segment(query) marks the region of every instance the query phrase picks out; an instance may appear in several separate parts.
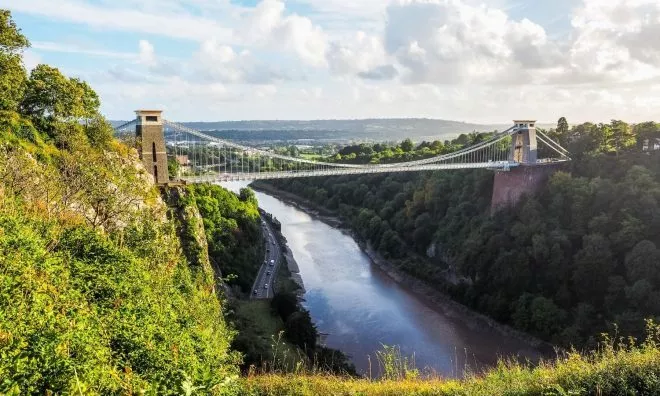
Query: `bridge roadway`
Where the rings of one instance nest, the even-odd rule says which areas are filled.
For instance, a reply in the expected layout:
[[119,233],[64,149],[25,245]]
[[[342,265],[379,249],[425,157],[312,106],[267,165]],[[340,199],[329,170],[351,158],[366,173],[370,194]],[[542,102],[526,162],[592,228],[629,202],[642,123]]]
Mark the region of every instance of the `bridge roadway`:
[[252,288],[250,296],[251,299],[268,299],[274,297],[274,286],[273,282],[276,276],[281,260],[281,248],[269,220],[262,216],[262,227],[264,238],[265,249],[264,260],[260,268]]
[[343,168],[316,170],[286,171],[272,172],[248,172],[226,173],[204,175],[188,176],[182,176],[180,179],[193,183],[246,180],[278,179],[283,178],[320,176],[347,175],[399,172],[406,172],[430,170],[474,169],[489,169],[506,170],[520,165],[519,163],[510,161],[490,161],[492,162],[470,163],[448,163],[389,167],[385,164],[376,166],[367,166],[360,168]]

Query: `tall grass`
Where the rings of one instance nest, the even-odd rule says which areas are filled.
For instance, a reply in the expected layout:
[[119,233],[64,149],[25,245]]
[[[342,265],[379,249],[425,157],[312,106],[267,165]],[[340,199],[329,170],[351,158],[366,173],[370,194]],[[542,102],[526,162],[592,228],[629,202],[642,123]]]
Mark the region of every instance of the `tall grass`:
[[630,338],[604,336],[599,348],[591,353],[581,354],[574,350],[533,366],[512,360],[501,360],[495,367],[480,373],[470,373],[463,379],[447,379],[439,377],[422,379],[414,367],[414,358],[402,356],[400,350],[394,347],[384,347],[377,355],[377,360],[383,374],[381,379],[341,377],[316,372],[301,372],[290,374],[253,374],[243,380],[245,395],[426,395],[537,395],[541,396],[580,395],[660,395],[660,326],[649,320],[647,324],[647,337],[641,344]]

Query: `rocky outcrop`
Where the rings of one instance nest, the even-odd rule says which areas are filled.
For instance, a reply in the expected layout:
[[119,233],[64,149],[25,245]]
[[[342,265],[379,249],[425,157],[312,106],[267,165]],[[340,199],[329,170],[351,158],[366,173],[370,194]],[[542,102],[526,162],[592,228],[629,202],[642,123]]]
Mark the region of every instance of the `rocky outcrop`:
[[215,278],[217,282],[221,282],[222,275],[220,270],[217,265],[212,265],[208,251],[208,241],[207,241],[202,218],[196,205],[188,196],[188,192],[185,187],[177,186],[162,186],[162,195],[169,208],[169,213],[176,226],[176,230],[183,252],[191,268],[200,270],[205,276]]

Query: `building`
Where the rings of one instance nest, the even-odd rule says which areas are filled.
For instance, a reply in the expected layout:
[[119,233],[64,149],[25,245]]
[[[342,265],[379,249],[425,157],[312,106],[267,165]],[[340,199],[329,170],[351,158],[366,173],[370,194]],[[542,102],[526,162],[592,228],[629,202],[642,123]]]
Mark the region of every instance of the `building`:
[[188,155],[177,155],[176,158],[178,165],[186,167],[190,165],[190,161]]
[[645,151],[656,151],[660,150],[660,138],[654,138],[650,139],[646,139],[643,141],[642,150]]

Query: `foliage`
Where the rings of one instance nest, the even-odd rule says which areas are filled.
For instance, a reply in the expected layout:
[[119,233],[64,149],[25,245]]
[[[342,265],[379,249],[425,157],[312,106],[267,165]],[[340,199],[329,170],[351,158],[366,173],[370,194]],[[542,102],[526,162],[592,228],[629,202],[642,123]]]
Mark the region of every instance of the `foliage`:
[[0,9],[0,110],[14,110],[22,98],[25,87],[26,79],[26,73],[22,63],[20,52],[31,45],[12,19],[10,11]]
[[259,214],[256,199],[253,192],[243,188],[239,196],[217,185],[203,184],[198,184],[187,187],[190,197],[198,207],[204,223],[204,228],[208,242],[210,259],[216,264],[225,276],[236,275],[229,280],[229,284],[236,285],[245,293],[249,293],[255,278],[261,265],[263,254],[263,248]]
[[317,332],[315,327],[312,322],[310,314],[307,310],[300,310],[289,315],[285,322],[285,335],[288,340],[303,350],[309,353],[315,350],[316,346]]
[[[4,88],[2,105],[12,107],[0,110],[0,394],[183,394],[196,390],[211,394],[236,394],[239,355],[229,349],[234,332],[226,325],[223,315],[223,300],[219,300],[213,280],[184,258],[173,222],[168,221],[158,191],[146,176],[134,151],[113,140],[110,127],[98,113],[98,96],[83,82],[62,76],[57,70],[43,65],[34,71],[19,112],[18,100],[6,100]],[[0,51],[24,46],[7,11],[0,11]]]
[[171,180],[176,180],[179,178],[179,174],[181,167],[179,163],[175,157],[170,155],[168,155],[167,163],[168,167],[168,173]]
[[447,140],[443,142],[438,140],[431,142],[424,141],[415,146],[413,142],[409,139],[404,140],[399,144],[379,143],[371,144],[363,143],[344,147],[335,155],[324,160],[331,162],[373,164],[409,161],[431,157],[448,153],[470,145],[475,144],[492,136],[492,133],[478,133],[474,132],[469,134],[462,134],[452,141]]
[[271,301],[271,307],[277,315],[281,317],[284,322],[289,318],[289,316],[298,310],[298,305],[297,296],[292,292],[280,292],[275,294],[275,295]]

